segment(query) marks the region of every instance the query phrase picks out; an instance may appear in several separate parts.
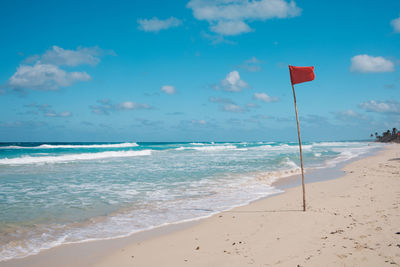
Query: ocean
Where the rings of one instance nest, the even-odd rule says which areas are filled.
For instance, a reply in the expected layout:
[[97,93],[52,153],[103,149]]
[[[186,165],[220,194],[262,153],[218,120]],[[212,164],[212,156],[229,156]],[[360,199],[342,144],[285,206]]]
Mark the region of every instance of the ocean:
[[[212,142],[186,143],[128,143],[0,143],[0,261],[23,257],[37,253],[42,250],[62,244],[121,237],[140,231],[164,225],[207,217],[219,212],[243,205],[257,199],[282,192],[271,184],[278,179],[300,173],[299,164],[299,155],[297,143],[287,142]],[[380,148],[383,144],[363,142],[305,142],[303,146],[304,160],[306,171],[334,166],[339,163],[361,156]]]

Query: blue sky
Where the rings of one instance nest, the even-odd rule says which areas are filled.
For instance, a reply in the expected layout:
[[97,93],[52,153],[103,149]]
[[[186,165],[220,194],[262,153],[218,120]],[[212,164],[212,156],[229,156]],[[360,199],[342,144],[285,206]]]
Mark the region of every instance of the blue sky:
[[400,128],[400,73],[400,1],[341,1],[232,0],[212,1],[201,0],[175,1],[17,1],[0,2],[0,32],[2,39],[0,54],[0,141],[196,141],[296,140],[297,135],[294,108],[287,64],[298,66],[315,66],[316,80],[296,86],[296,90],[303,140],[340,140],[365,139],[374,131],[380,132],[393,127]]

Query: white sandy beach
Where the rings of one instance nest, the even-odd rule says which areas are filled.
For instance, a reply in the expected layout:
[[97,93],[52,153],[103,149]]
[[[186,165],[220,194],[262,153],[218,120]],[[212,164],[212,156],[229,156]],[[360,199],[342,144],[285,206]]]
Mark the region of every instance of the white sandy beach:
[[346,175],[338,179],[308,184],[306,185],[307,201],[307,212],[302,212],[302,202],[301,187],[288,189],[285,193],[257,201],[248,205],[215,215],[207,219],[171,230],[149,235],[145,238],[136,236],[120,239],[62,246],[25,258],[0,263],[1,266],[65,266],[251,266],[371,266],[400,265],[400,144],[390,144],[377,154],[351,163],[344,168]]

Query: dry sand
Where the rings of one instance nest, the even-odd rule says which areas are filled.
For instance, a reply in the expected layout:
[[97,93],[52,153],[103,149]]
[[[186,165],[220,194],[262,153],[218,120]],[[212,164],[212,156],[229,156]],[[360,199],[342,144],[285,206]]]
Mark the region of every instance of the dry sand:
[[[302,198],[301,187],[288,189],[286,193],[260,200],[245,206],[221,213],[179,230],[152,236],[140,241],[129,239],[102,241],[103,247],[96,252],[96,245],[84,244],[72,245],[75,250],[62,247],[44,252],[45,257],[38,255],[20,260],[5,262],[5,266],[31,265],[42,266],[64,265],[99,266],[280,266],[395,266],[400,264],[400,145],[392,144],[376,155],[353,162],[343,168],[347,175],[338,179],[310,184],[306,184],[307,200],[307,212],[302,212]],[[81,256],[91,254],[95,256],[88,259]]]

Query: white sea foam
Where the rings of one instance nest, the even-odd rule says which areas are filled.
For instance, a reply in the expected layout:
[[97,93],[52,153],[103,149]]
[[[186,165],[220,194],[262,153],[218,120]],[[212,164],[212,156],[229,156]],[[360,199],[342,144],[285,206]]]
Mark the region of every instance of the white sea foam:
[[199,146],[208,145],[208,143],[190,143],[190,145],[194,145]]
[[317,143],[313,143],[312,146],[314,147],[321,146],[328,147],[345,146],[345,147],[348,146],[361,145],[365,145],[365,143],[359,142],[319,142]]
[[81,145],[56,145],[44,144],[37,146],[33,147],[15,146],[4,146],[0,147],[0,149],[46,149],[67,148],[123,148],[132,147],[136,147],[139,145],[136,143],[120,143],[116,144],[101,144]]
[[339,163],[358,157],[369,152],[373,147],[367,147],[363,146],[365,147],[351,148],[334,148],[331,150],[337,152],[341,153],[338,156],[333,159],[329,160],[325,162],[326,165],[331,167],[335,166]]
[[190,147],[180,147],[175,149],[178,150],[190,150],[207,151],[213,151],[230,150],[235,149],[238,147],[231,145],[220,145],[222,146],[217,145],[215,146],[208,146]]
[[0,149],[20,149],[29,148],[31,147],[27,147],[15,146],[0,146]]
[[[296,145],[280,144],[282,145],[275,145],[277,146],[269,145],[264,145],[256,147],[254,147],[251,149],[259,150],[276,151],[289,152],[296,150],[296,151],[300,148]],[[304,150],[308,150],[312,149],[312,145],[303,145],[302,148]]]
[[[81,225],[64,225],[60,227],[53,225],[39,231],[46,231],[42,234],[36,233],[31,237],[22,241],[17,245],[10,243],[0,247],[0,261],[25,257],[62,244],[81,243],[89,241],[110,239],[124,237],[139,231],[147,230],[166,225],[195,220],[208,217],[219,212],[243,205],[259,198],[278,193],[282,191],[270,186],[276,176],[274,175],[268,178],[263,176],[262,181],[253,175],[248,176],[236,175],[226,177],[217,181],[211,178],[193,182],[184,190],[180,187],[169,189],[165,189],[148,192],[152,203],[150,213],[149,210],[150,206],[140,207],[131,211],[127,210],[102,219],[95,218]],[[228,183],[230,186],[221,186]],[[182,191],[184,198],[181,199]]]
[[252,147],[252,149],[261,150],[266,150],[272,147],[271,145],[264,145],[260,146]]
[[275,171],[271,171],[263,173],[260,173],[257,177],[258,181],[261,182],[267,183],[269,185],[273,184],[273,183],[282,178],[288,177],[299,174],[301,173],[301,169],[297,167],[297,168],[284,169]]
[[288,158],[286,158],[284,163],[285,163],[286,166],[290,167],[290,170],[295,170],[299,169],[299,167],[296,163],[292,161]]
[[19,165],[26,164],[49,163],[68,162],[72,161],[89,160],[103,159],[107,158],[130,157],[151,155],[151,150],[147,150],[135,151],[130,150],[128,151],[110,151],[94,153],[69,154],[67,154],[60,156],[43,156],[37,157],[25,156],[14,158],[6,158],[0,159],[0,165]]

